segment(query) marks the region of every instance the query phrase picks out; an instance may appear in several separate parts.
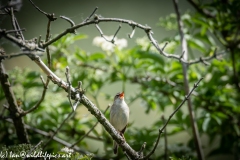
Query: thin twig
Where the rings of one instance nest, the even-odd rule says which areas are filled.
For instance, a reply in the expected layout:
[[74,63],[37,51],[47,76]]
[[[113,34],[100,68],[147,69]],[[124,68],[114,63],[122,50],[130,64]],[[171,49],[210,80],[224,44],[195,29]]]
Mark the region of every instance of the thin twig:
[[[104,18],[97,15],[95,15],[95,17],[93,20],[89,21],[84,21],[81,23],[67,29],[54,38],[47,42],[41,45],[44,48],[48,46],[67,34],[73,32],[73,30],[86,26],[90,25],[91,24],[95,24],[97,29],[100,33],[100,34],[106,41],[111,42],[113,41],[106,39],[101,29],[98,25],[98,23],[103,22],[116,22],[123,23],[127,24],[131,26],[134,26],[141,29],[145,31],[148,37],[148,38],[153,45],[158,51],[160,54],[168,58],[176,59],[177,60],[187,64],[190,65],[198,63],[202,63],[199,59],[187,61],[187,60],[180,58],[180,55],[170,54],[164,51],[163,50],[159,45],[155,39],[153,37],[153,33],[151,28],[147,26],[143,25],[142,25],[131,20],[122,19],[116,18]],[[226,53],[224,52],[217,54],[217,56],[213,55],[208,57],[202,58],[202,59],[206,61],[208,60],[212,60],[212,59],[222,55]]]
[[138,153],[140,158],[144,157],[143,156],[143,152],[145,148],[147,143],[145,142],[144,142],[140,149]]
[[87,22],[93,15],[96,11],[97,11],[98,7],[96,7],[89,17],[88,17],[82,22]]
[[[93,127],[84,135],[77,141],[71,145],[73,146],[69,147],[71,148],[78,144],[79,143],[92,132],[99,122],[97,121]],[[105,114],[107,110],[108,110],[110,106],[108,104],[108,106],[103,113],[104,114]]]
[[[196,148],[198,160],[204,160],[204,157],[200,139],[198,127],[196,121],[195,115],[193,112],[193,106],[190,98],[188,99],[187,100],[187,104],[190,120],[193,135],[194,143]],[[173,3],[175,11],[177,16],[177,20],[180,37],[181,47],[182,52],[184,51],[185,54],[184,54],[182,59],[187,60],[188,60],[188,52],[187,41],[185,37],[184,31],[184,27],[179,10],[178,5],[178,0],[173,0]],[[183,74],[184,80],[184,90],[186,95],[189,91],[189,85],[188,72],[188,68],[186,64],[184,63],[182,63]],[[203,59],[202,58],[198,59],[203,63],[205,64]]]
[[[61,16],[59,17],[65,20],[71,24],[71,27],[75,26],[75,25],[74,21],[69,18],[65,16]],[[72,30],[74,31],[71,33],[76,34],[77,33],[76,30]]]
[[71,86],[70,75],[69,71],[70,73],[69,69],[70,70],[68,66],[67,65],[65,74],[67,82],[69,87],[68,88],[68,97],[67,95],[70,104],[73,109],[74,112],[76,109],[75,107],[74,109],[71,99]]
[[46,94],[46,92],[48,88],[47,86],[48,86],[49,81],[45,82],[42,76],[40,76],[42,82],[44,87],[41,98],[40,99],[35,106],[30,109],[26,111],[23,111],[21,114],[21,116],[24,116],[28,114],[29,113],[30,113],[38,108],[44,99]]
[[[11,8],[10,12],[12,24],[13,26],[13,30],[17,30],[17,28],[15,22],[15,17],[13,12],[13,8]],[[17,32],[16,35],[14,36],[17,36]]]
[[40,51],[44,52],[45,50],[41,48],[39,48],[37,44],[34,43],[36,42],[26,41],[25,41],[21,39],[19,39],[15,37],[10,34],[5,33],[8,31],[2,30],[0,28],[0,36],[2,36],[16,44],[25,50],[32,51]]
[[24,160],[28,158],[27,155],[29,155],[39,146],[40,146],[43,141],[42,140],[30,150],[25,157],[25,158],[22,159]]
[[45,144],[44,143],[43,150],[53,138],[58,132],[69,118],[71,117],[74,112],[69,113],[68,115],[63,121],[57,129],[51,136]]
[[[51,21],[49,18],[48,22],[47,27],[46,39],[45,42],[48,42],[50,38],[50,31],[51,25]],[[49,49],[49,47],[46,47],[47,56],[48,66],[50,69],[52,65],[51,64],[51,55]]]
[[[167,160],[168,160],[168,147],[167,134],[167,129],[166,128],[168,127],[165,127],[164,132],[164,159]],[[162,122],[165,123],[166,121],[164,115],[162,117]]]
[[17,30],[9,30],[5,32],[6,34],[11,33],[13,33],[21,31],[26,31],[26,29],[24,28]]
[[162,48],[161,50],[164,51],[165,47],[169,44],[168,43],[167,41]]
[[119,25],[119,26],[112,39],[113,40],[108,40],[104,35],[101,29],[98,25],[97,22],[95,25],[99,32],[100,32],[101,38],[102,36],[105,40],[114,44],[115,40],[114,39],[121,28],[121,25]]
[[124,153],[128,160],[132,160],[131,159],[129,156],[125,151]]
[[112,39],[111,41],[114,45],[114,39],[121,28],[121,24],[120,24]]
[[16,18],[15,16],[15,22],[18,32],[18,33],[23,41],[26,39],[24,37],[22,31]]
[[[25,128],[29,130],[31,130],[37,133],[46,137],[51,137],[51,135],[47,132],[44,131],[37,128],[35,128],[29,125],[25,124],[24,123]],[[70,143],[59,138],[55,136],[54,135],[53,140],[54,140],[59,143],[67,147],[70,147],[71,145]],[[73,149],[78,152],[82,153],[83,154],[90,154],[90,152],[88,152],[84,150],[83,150],[80,148],[76,146],[73,148]],[[6,119],[7,122],[13,123],[12,119]]]
[[205,9],[202,9],[200,4],[195,3],[193,0],[187,0],[198,12],[205,16],[209,18],[213,18],[216,16],[209,11]]
[[0,62],[0,81],[2,89],[5,95],[6,99],[8,103],[9,109],[10,114],[13,119],[13,121],[15,129],[18,139],[21,143],[25,143],[29,144],[30,143],[26,129],[24,126],[24,122],[22,118],[23,117],[20,117],[19,113],[21,113],[20,107],[18,106],[16,98],[11,86],[10,81],[9,83],[8,75],[5,71],[4,67],[1,61]]
[[71,27],[75,26],[75,25],[74,21],[69,18],[65,16],[61,16],[59,17],[65,20],[71,24]]
[[196,88],[197,88],[199,83],[204,79],[202,78],[200,79],[199,79],[197,83],[195,83],[191,91],[186,95],[184,99],[180,104],[169,117],[167,121],[166,121],[164,125],[160,130],[159,128],[159,132],[158,137],[153,149],[149,154],[142,158],[139,159],[148,159],[155,151],[158,145],[161,135],[166,127],[170,121],[171,119],[175,114],[182,106],[188,99]]
[[29,0],[36,9],[43,14],[47,16],[48,13],[47,13],[42,10],[37,6],[34,4],[32,0]]
[[34,4],[32,0],[29,0],[32,4],[39,12],[43,14],[51,21],[53,21],[57,19],[54,14],[55,13],[50,14],[45,12],[38,7],[38,6]]
[[132,25],[132,30],[131,34],[128,34],[128,35],[130,39],[133,38],[133,37],[135,33],[135,28],[137,27],[133,26]]

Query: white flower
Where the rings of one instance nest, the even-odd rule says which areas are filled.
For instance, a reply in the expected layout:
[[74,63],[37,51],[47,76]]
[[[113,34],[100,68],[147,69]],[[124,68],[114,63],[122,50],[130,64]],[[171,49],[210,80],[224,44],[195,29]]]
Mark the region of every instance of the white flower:
[[117,39],[115,42],[116,46],[117,44],[118,49],[122,50],[122,49],[127,47],[127,40],[125,39]]
[[[101,49],[107,52],[113,52],[116,46],[117,47],[118,47],[119,50],[123,50],[122,49],[127,47],[127,40],[125,39],[118,39],[116,36],[114,39],[114,44],[111,44],[113,43],[107,41],[102,37],[98,37],[100,36],[96,37],[93,40],[93,45],[98,46],[96,47],[101,47]],[[106,39],[110,41],[112,40],[113,36],[105,36]]]
[[96,46],[100,47],[104,41],[105,40],[101,37],[95,37],[93,40],[93,44]]

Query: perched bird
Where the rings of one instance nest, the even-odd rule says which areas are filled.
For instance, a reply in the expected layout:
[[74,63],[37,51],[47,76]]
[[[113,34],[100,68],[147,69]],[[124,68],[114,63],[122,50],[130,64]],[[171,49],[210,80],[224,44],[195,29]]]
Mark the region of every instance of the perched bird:
[[[110,114],[110,122],[113,126],[125,140],[124,133],[126,129],[129,119],[129,108],[127,104],[125,103],[124,98],[124,92],[120,93],[117,93],[114,99],[114,102],[112,106],[111,105]],[[114,154],[117,154],[118,150],[118,145],[114,140],[113,145]]]

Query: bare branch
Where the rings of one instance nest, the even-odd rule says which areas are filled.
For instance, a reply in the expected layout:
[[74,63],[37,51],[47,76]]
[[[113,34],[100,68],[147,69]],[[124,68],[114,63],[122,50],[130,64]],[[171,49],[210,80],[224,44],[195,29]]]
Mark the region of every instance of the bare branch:
[[215,17],[214,14],[213,14],[209,11],[205,9],[202,9],[200,6],[200,4],[196,4],[193,0],[187,0],[198,12],[205,16],[209,18],[214,18]]
[[121,28],[121,24],[120,24],[112,39],[111,41],[114,45],[114,39]]
[[[115,129],[105,117],[99,109],[83,94],[84,92],[76,90],[76,89],[71,86],[71,94],[72,92],[71,98],[74,99],[78,96],[80,97],[79,99],[82,104],[95,116],[105,129],[119,145],[119,146],[123,148],[132,159],[136,159],[138,156],[137,152],[130,147],[123,138]],[[36,63],[44,72],[50,79],[53,83],[58,84],[58,86],[62,88],[67,92],[68,92],[68,84],[55,75],[42,61],[38,56],[33,57],[35,58],[32,57],[32,60],[36,62]],[[79,100],[77,99],[76,99],[77,101]],[[61,127],[62,126],[58,127],[61,128]]]
[[15,36],[16,38],[24,40],[24,37],[21,31],[21,29],[14,14],[14,10],[13,7],[9,7],[11,8],[5,8],[5,12],[11,16],[11,19],[13,28],[16,32],[15,31]]
[[71,86],[70,75],[69,70],[70,70],[68,66],[67,65],[65,74],[69,88],[68,86],[68,97],[67,95],[70,104],[73,109],[74,112],[76,110],[76,106],[74,109],[71,99]]
[[[17,30],[16,24],[15,21],[15,17],[13,12],[13,8],[11,8],[10,11],[11,19],[14,31],[15,30]],[[17,34],[17,33],[16,32],[16,34]]]
[[[197,153],[198,159],[200,160],[204,160],[203,150],[202,149],[201,142],[195,116],[193,112],[193,106],[190,98],[187,97],[187,105],[189,113],[191,126],[193,135],[193,137]],[[188,52],[187,41],[185,37],[184,30],[183,22],[182,22],[178,6],[178,0],[173,0],[174,7],[177,17],[178,26],[179,30],[181,45],[182,52],[184,51],[185,53],[183,57],[184,61],[188,59]],[[186,64],[182,63],[183,72],[184,80],[184,88],[185,94],[189,93],[189,87],[188,72],[188,68]],[[205,62],[200,58],[200,60],[203,64]]]
[[[77,141],[71,145],[73,146],[69,147],[71,148],[78,144],[79,143],[86,137],[90,134],[97,125],[99,122],[96,122],[94,126],[84,135]],[[110,105],[108,105],[108,106],[103,113],[104,115],[108,109],[109,109]]]
[[24,50],[34,51],[35,51],[35,50],[44,52],[44,49],[38,47],[38,44],[37,44],[33,41],[32,40],[28,41],[20,39],[17,38],[11,35],[6,33],[8,31],[2,30],[0,28],[0,37],[2,36],[16,44],[20,47],[26,49]]
[[22,159],[24,160],[28,158],[27,155],[29,155],[34,151],[35,151],[37,147],[41,145],[43,141],[42,140],[30,150],[25,157],[25,158]]
[[27,31],[25,30],[27,29],[23,28],[19,30],[11,30],[5,31],[6,34],[11,33],[13,33],[21,31]]
[[108,40],[104,35],[101,29],[98,25],[99,24],[95,24],[96,27],[100,33],[101,37],[103,37],[105,40],[114,44],[115,41],[114,40],[115,37],[119,31],[121,27],[121,25],[119,25],[119,27],[115,33],[112,39],[113,40]]
[[71,117],[74,112],[69,113],[68,115],[63,121],[57,129],[50,137],[48,141],[44,144],[43,148],[45,148],[48,144],[58,132],[69,118]]
[[[168,147],[167,134],[167,130],[165,126],[164,133],[164,159],[167,160],[168,160]],[[164,116],[163,114],[162,119],[163,123],[165,124],[166,121]]]
[[44,99],[46,94],[46,92],[48,88],[47,85],[48,87],[49,82],[48,80],[45,84],[43,77],[41,75],[40,77],[41,79],[44,87],[41,98],[40,99],[35,106],[30,109],[26,111],[23,111],[21,114],[21,116],[24,116],[29,113],[37,109],[40,105]]
[[18,138],[18,140],[22,143],[29,143],[28,135],[25,127],[24,126],[24,122],[22,118],[20,116],[21,111],[18,106],[17,103],[15,96],[11,87],[10,83],[8,79],[8,75],[7,75],[3,66],[2,62],[0,62],[0,80],[2,88],[8,103],[9,109],[10,114],[13,120],[13,121],[16,131]]
[[[69,18],[65,16],[61,16],[59,17],[65,20],[71,24],[71,27],[75,26],[75,25],[74,21]],[[71,33],[76,34],[76,30],[72,30],[74,31]]]
[[135,33],[135,26],[132,26],[132,30],[133,29],[130,35],[129,33],[128,35],[130,39],[133,38],[133,37]]
[[[125,23],[133,27],[136,27],[141,29],[145,31],[150,41],[158,51],[161,55],[166,56],[164,57],[175,59],[182,62],[183,63],[190,65],[203,62],[198,59],[196,60],[191,60],[189,61],[184,59],[183,60],[181,56],[172,54],[169,54],[163,51],[164,48],[161,49],[159,45],[155,39],[153,37],[153,33],[150,27],[149,26],[145,26],[130,20],[115,18],[104,18],[97,15],[95,15],[95,17],[93,20],[85,22],[85,21],[72,27],[67,29],[54,38],[47,42],[41,45],[44,48],[48,46],[67,34],[70,33],[71,33],[76,29],[86,26],[90,25],[91,24],[95,24],[100,34],[106,41],[111,42],[112,42],[112,40],[108,40],[104,35],[101,29],[98,25],[98,23],[103,22],[116,22]],[[225,53],[220,53],[218,54],[204,58],[203,58],[205,61],[210,60],[216,57],[220,56]]]
[[93,16],[93,14],[97,11],[98,7],[96,7],[89,17],[88,17],[83,21],[86,22]]
[[199,83],[204,79],[202,78],[200,79],[199,79],[197,83],[195,83],[191,91],[186,95],[184,99],[180,104],[169,117],[167,121],[166,121],[164,125],[160,130],[159,128],[159,132],[158,137],[153,149],[149,154],[142,158],[139,159],[148,159],[155,151],[158,145],[161,135],[166,127],[170,121],[171,119],[175,114],[182,106],[188,99],[196,88],[197,88]]
[[30,56],[30,57],[34,55],[41,56],[44,54],[41,52],[33,52],[27,51],[23,51],[19,53],[15,53],[4,55],[0,55],[0,59],[9,59],[21,56],[25,55],[26,56]]
[[39,8],[39,7],[34,4],[32,0],[29,0],[32,4],[39,12],[43,14],[51,21],[53,21],[57,19],[57,17],[55,17],[54,13],[50,14],[45,12]]
[[145,148],[147,143],[145,142],[144,142],[140,149],[138,153],[141,158],[143,157],[143,152]]
[[[51,135],[49,133],[44,131],[37,128],[35,128],[29,125],[25,124],[24,123],[25,128],[29,130],[31,130],[37,133],[46,137],[51,137]],[[54,135],[53,140],[54,140],[59,143],[67,147],[69,147],[72,145],[66,141],[63,140],[55,136]],[[83,154],[90,154],[90,152],[88,152],[84,150],[83,150],[80,148],[76,146],[74,146],[73,150],[74,148],[74,150]],[[13,123],[11,119],[6,119],[7,122]]]
[[162,50],[163,52],[165,48],[168,44],[168,43],[167,41],[162,48]]

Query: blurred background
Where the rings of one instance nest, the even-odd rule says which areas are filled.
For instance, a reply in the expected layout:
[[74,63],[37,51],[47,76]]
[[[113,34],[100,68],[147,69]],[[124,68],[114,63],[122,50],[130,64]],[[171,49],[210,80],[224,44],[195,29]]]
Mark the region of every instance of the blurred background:
[[[128,34],[132,32],[132,27],[122,23],[122,27],[117,35],[117,39],[126,41],[127,45],[122,49],[118,46],[114,46],[112,50],[105,50],[102,44],[109,42],[94,43],[94,39],[101,35],[94,25],[86,26],[78,29],[75,36],[69,34],[49,47],[52,55],[52,69],[56,75],[65,80],[65,67],[70,66],[72,82],[75,86],[79,80],[83,81],[83,87],[87,90],[86,94],[101,110],[105,110],[108,104],[112,104],[113,98],[117,92],[124,90],[126,94],[126,100],[130,108],[130,123],[126,133],[126,139],[134,149],[139,150],[142,143],[147,141],[147,147],[146,152],[150,150],[158,134],[158,130],[163,124],[162,115],[166,119],[184,98],[182,69],[181,64],[177,61],[160,56],[152,46],[143,30],[137,29],[133,38],[129,39]],[[204,81],[193,95],[193,104],[196,116],[205,157],[209,160],[226,159],[239,159],[240,142],[239,137],[239,92],[233,80],[240,70],[238,62],[233,62],[230,55],[239,53],[239,46],[235,44],[231,49],[227,44],[239,40],[239,21],[235,20],[226,22],[222,21],[236,12],[235,8],[240,4],[234,5],[235,1],[226,1],[225,8],[223,0],[215,9],[216,1],[199,1],[202,7],[208,9],[218,17],[214,20],[199,14],[188,1],[179,1],[179,7],[185,26],[185,32],[189,45],[189,59],[212,55],[215,47],[220,51],[230,49],[232,52],[227,53],[221,61],[215,60],[207,62],[211,65],[197,64],[189,67],[189,83],[190,89],[200,77],[205,77]],[[174,7],[172,1],[165,1],[153,0],[149,1],[125,0],[119,1],[101,0],[97,1],[77,0],[63,1],[34,0],[33,2],[41,9],[48,13],[54,13],[58,19],[51,23],[51,34],[53,38],[71,25],[58,16],[66,16],[73,20],[76,24],[80,23],[93,12],[96,6],[98,7],[97,14],[103,17],[128,19],[151,27],[154,33],[154,37],[162,47],[166,41],[170,42],[166,49],[171,54],[181,54],[180,44]],[[23,109],[28,109],[39,99],[42,92],[42,87],[39,76],[44,74],[41,70],[32,60],[25,56],[4,60],[3,64],[10,75],[10,80],[14,82],[13,87],[17,97],[23,104]],[[44,101],[36,111],[24,117],[25,123],[48,132],[53,132],[71,110],[66,97],[68,95],[55,85],[50,84],[48,93]],[[185,104],[167,127],[168,151],[168,156],[177,158],[196,159],[196,154],[187,107]],[[23,32],[25,39],[33,39],[41,35],[45,40],[48,19],[33,7],[29,1],[24,0],[20,9],[15,15],[21,27],[27,30]],[[81,104],[75,114],[57,135],[70,143],[74,142],[87,132],[95,124],[96,120]],[[116,158],[112,153],[111,147],[112,143],[110,136],[105,132],[101,125],[97,125],[96,129],[77,146],[94,153],[101,157],[110,158]],[[114,35],[120,24],[115,22],[98,24],[106,36]],[[19,52],[19,47],[2,37],[0,44],[7,54]],[[12,29],[10,16],[0,16],[0,29]],[[164,158],[164,142],[162,138],[153,159]],[[3,140],[6,134],[2,134],[2,144],[10,145],[15,144],[16,136]],[[46,148],[51,151],[59,151],[62,146],[53,141]],[[32,142],[37,143],[42,137],[29,130]],[[225,35],[223,31],[230,32],[232,29],[234,33]],[[124,154],[120,153],[117,158],[124,158]],[[47,62],[45,53],[41,58]],[[237,63],[235,72],[232,63]],[[3,0],[0,5],[4,5],[8,2]],[[8,133],[13,133],[13,126],[11,131],[4,131]],[[105,115],[109,118],[109,109]],[[226,17],[219,17],[223,12]],[[4,105],[4,94],[1,100]],[[236,37],[230,36],[236,32]],[[1,121],[1,127],[6,126]]]

